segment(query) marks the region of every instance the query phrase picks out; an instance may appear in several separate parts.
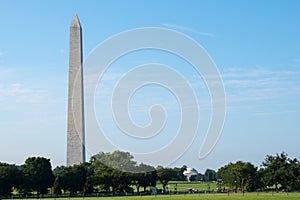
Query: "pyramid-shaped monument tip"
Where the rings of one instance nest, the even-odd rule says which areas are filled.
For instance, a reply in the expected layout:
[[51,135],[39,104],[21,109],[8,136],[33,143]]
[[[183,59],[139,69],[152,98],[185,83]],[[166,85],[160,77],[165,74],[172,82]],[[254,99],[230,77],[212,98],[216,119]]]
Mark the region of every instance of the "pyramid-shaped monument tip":
[[71,27],[81,27],[79,19],[77,14],[75,14],[72,21]]

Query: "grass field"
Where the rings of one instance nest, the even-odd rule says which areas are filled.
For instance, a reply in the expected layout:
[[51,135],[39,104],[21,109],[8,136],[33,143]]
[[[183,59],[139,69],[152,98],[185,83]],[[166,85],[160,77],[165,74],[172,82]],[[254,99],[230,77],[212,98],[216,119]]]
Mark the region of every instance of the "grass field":
[[[217,185],[216,183],[205,183],[193,182],[181,181],[183,182],[175,181],[170,181],[168,185],[169,190],[174,191],[176,186],[178,192],[179,191],[187,191],[188,188],[190,188],[194,190],[205,191],[212,191],[212,190],[216,191],[218,186]],[[159,182],[156,187],[161,190],[162,186]]]
[[[174,192],[176,190],[179,192],[185,192],[189,190],[187,189],[191,189],[201,191],[216,191],[218,186],[217,185],[216,183],[204,183],[196,182],[178,181],[170,181],[168,185],[168,189],[166,190]],[[158,182],[157,181],[157,186],[156,184],[157,189],[163,189],[162,184]],[[134,190],[134,192],[137,192],[137,190],[135,186],[132,186]],[[151,191],[151,187],[150,187],[145,188],[149,191],[150,189]],[[140,188],[141,193],[143,189],[144,188]],[[221,186],[222,188],[224,187],[222,186]]]
[[[176,195],[165,195],[149,196],[145,196],[123,197],[96,197],[92,198],[84,197],[86,198],[81,197],[73,198],[75,200],[114,200],[112,199],[119,200],[135,200],[139,199],[150,200],[201,200],[254,200],[269,200],[267,199],[274,200],[299,200],[300,198],[300,193],[273,193],[273,195],[270,191],[270,193],[245,193],[244,197],[241,193],[234,194],[236,193],[226,194],[198,194]],[[57,199],[52,198],[42,199],[44,200],[70,200],[70,198],[61,198]]]
[[[197,182],[177,181],[171,181],[168,185],[168,191],[171,191],[171,195],[167,194],[163,195],[155,195],[157,196],[150,195],[148,196],[144,195],[138,196],[140,195],[134,196],[122,197],[118,196],[110,197],[85,197],[63,198],[44,198],[41,200],[114,200],[112,199],[119,200],[135,200],[139,199],[150,200],[194,200],[198,199],[202,200],[269,200],[267,199],[276,200],[300,200],[300,193],[293,192],[289,193],[285,193],[281,192],[278,193],[274,192],[267,192],[269,193],[263,192],[257,193],[255,192],[249,193],[245,192],[244,197],[242,193],[214,193],[211,191],[217,191],[218,184],[214,183],[201,183]],[[201,193],[189,194],[188,191],[190,189],[201,191]],[[159,182],[156,187],[159,189],[162,189],[162,186]],[[174,194],[176,189],[181,194]],[[151,191],[151,187],[147,187],[147,191]],[[212,193],[204,193],[204,191],[209,191]],[[143,187],[139,190],[143,193]],[[33,198],[30,200],[36,200],[38,198]],[[185,191],[185,195],[183,194]],[[29,198],[25,200],[29,200]]]

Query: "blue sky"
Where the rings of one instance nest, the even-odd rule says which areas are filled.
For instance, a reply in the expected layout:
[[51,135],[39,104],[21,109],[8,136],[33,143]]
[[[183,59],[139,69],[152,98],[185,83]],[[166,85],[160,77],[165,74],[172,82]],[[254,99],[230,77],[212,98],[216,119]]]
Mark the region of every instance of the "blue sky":
[[[1,0],[0,5],[1,30],[0,35],[0,132],[1,136],[0,157],[2,162],[21,164],[29,156],[43,156],[51,158],[53,166],[65,164],[66,140],[69,27],[74,14],[78,14],[83,30],[84,59],[101,42],[115,34],[135,28],[154,27],[171,29],[185,34],[200,44],[207,51],[220,71],[225,88],[227,100],[226,104],[227,112],[222,134],[216,146],[206,158],[199,160],[198,155],[209,121],[210,109],[205,107],[210,98],[203,81],[194,77],[194,71],[187,67],[181,68],[187,64],[174,56],[158,51],[149,51],[137,52],[121,59],[113,65],[107,73],[103,84],[110,87],[125,71],[143,63],[156,62],[172,65],[186,78],[196,91],[199,102],[200,116],[202,121],[199,132],[191,146],[180,159],[175,162],[174,166],[188,165],[202,171],[208,168],[216,169],[223,165],[237,160],[250,161],[257,165],[262,162],[266,154],[273,154],[285,151],[291,156],[299,159],[300,79],[300,40],[299,13],[300,3],[296,1],[253,1],[249,2],[231,1],[42,1],[9,1]],[[147,124],[149,118],[141,112],[157,100],[163,105],[172,102],[172,95],[160,88],[145,88],[146,93],[138,93],[132,101],[132,118],[142,125]],[[171,131],[178,123],[177,111],[170,114]],[[107,129],[113,130],[111,120],[100,113],[99,117],[108,123]],[[165,93],[157,98],[142,94],[156,94]],[[98,91],[101,99],[101,91],[106,94],[104,89]],[[146,97],[149,101],[143,102]]]

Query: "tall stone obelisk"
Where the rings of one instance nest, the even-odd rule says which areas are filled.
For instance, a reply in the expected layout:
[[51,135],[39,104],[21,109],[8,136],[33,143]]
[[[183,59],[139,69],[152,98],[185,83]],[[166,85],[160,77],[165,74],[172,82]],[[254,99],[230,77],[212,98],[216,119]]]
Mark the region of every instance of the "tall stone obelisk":
[[67,166],[70,166],[74,164],[79,164],[85,162],[85,144],[84,111],[83,79],[82,56],[82,31],[80,23],[77,15],[75,15],[72,21],[70,28],[70,39],[69,62],[69,84],[68,91],[68,112],[67,135]]

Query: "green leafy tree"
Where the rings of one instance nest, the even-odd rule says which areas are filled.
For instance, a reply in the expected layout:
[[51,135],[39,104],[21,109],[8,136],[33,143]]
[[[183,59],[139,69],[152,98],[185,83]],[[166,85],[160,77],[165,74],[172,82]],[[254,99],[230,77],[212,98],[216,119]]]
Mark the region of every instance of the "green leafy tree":
[[289,190],[291,190],[295,191],[300,190],[300,164],[298,160],[294,158],[294,159],[290,160],[292,159],[289,160],[291,175],[289,180],[288,183]]
[[204,174],[204,180],[207,181],[216,181],[216,171],[211,169],[207,169]]
[[243,193],[245,189],[248,191],[252,191],[256,190],[256,183],[257,173],[257,169],[254,165],[249,162],[243,163],[245,162],[239,161],[235,163],[230,163],[226,166],[222,167],[218,170],[217,177],[222,179],[227,186],[228,184],[228,186],[236,191],[240,188]]
[[219,169],[218,168],[217,177],[218,179],[222,179],[225,184],[231,189],[236,189],[237,185],[236,184],[236,178],[232,171],[232,167],[233,163],[229,163],[229,164],[224,166]]
[[255,185],[257,190],[265,190],[267,186],[265,184],[263,180],[265,175],[265,170],[262,168],[261,168],[257,171],[255,181]]
[[61,180],[59,179],[62,179],[58,176],[56,176],[55,179],[53,186],[53,193],[56,195],[61,195],[62,193]]
[[88,181],[88,177],[91,176],[89,170],[89,165],[85,163],[77,165],[75,165],[63,168],[58,174],[60,181],[61,188],[65,191],[69,191],[71,195],[72,194],[75,194],[79,192],[81,193],[85,193],[90,190],[91,187],[92,189],[92,185]]
[[53,173],[55,177],[55,179],[53,185],[53,190],[54,194],[58,195],[62,194],[62,187],[61,174],[65,168],[65,166],[57,166],[54,170],[53,168]]
[[256,180],[257,174],[257,167],[256,167],[252,164],[249,162],[243,163],[245,162],[238,162],[237,165],[238,165],[238,169],[237,172],[240,173],[239,178],[238,180],[240,181],[242,192],[244,192],[246,188],[247,191],[255,191],[257,187],[256,182],[258,181]]
[[56,178],[66,167],[64,166],[57,166],[57,167],[53,169],[53,173]]
[[114,169],[113,170],[113,183],[112,185],[114,194],[116,192],[124,193],[122,192],[133,192],[133,188],[131,187],[130,186],[132,182],[133,178],[132,173],[122,171]]
[[298,160],[294,158],[295,159],[288,158],[287,154],[283,152],[284,153],[278,154],[274,155],[276,156],[268,155],[266,156],[265,161],[262,163],[264,174],[263,178],[262,176],[263,183],[267,186],[271,186],[275,185],[276,192],[280,189],[279,186],[283,189],[295,190],[299,190],[300,188],[300,164]]
[[44,194],[48,193],[48,188],[52,187],[54,180],[54,176],[52,172],[50,160],[42,157],[29,157],[21,167],[21,169],[24,175],[25,180],[24,180],[22,188],[27,192],[31,191],[35,191],[39,194]]
[[200,182],[205,181],[204,174],[198,173],[195,177],[195,181],[202,181]]
[[286,188],[292,175],[290,168],[289,160],[286,153],[282,152],[284,153],[278,154],[274,155],[276,156],[268,155],[266,156],[265,160],[262,164],[262,165],[265,169],[264,181],[267,186],[271,186],[275,185],[276,192],[280,188],[277,186],[281,185],[283,187],[281,188]]
[[188,166],[184,165],[183,166],[179,168],[177,167],[174,168],[175,173],[176,171],[176,176],[174,177],[174,181],[185,181],[186,179],[186,178],[183,174],[183,172],[188,168],[186,167]]
[[105,190],[108,191],[111,186],[113,193],[118,192],[133,192],[133,189],[129,186],[134,182],[134,176],[130,172],[136,172],[137,168],[136,163],[133,159],[133,156],[129,152],[115,151],[112,153],[105,153],[101,152],[91,157],[90,161],[94,168],[94,174],[93,181],[95,184],[102,185]]
[[117,169],[121,171],[125,171],[129,172],[134,171],[136,166],[136,162],[134,160],[133,162],[133,157],[129,152],[125,152],[119,151],[118,150],[111,153],[105,153],[101,152],[93,156],[92,155],[91,162],[93,162],[96,160],[98,160],[104,164],[114,169]]
[[113,169],[111,168],[110,168],[98,160],[96,158],[95,160],[91,160],[94,172],[93,174],[92,181],[95,186],[100,186],[106,191],[104,192],[109,192],[111,187],[113,183],[112,178],[112,173]]
[[157,169],[157,175],[158,179],[161,183],[163,186],[163,191],[166,192],[166,187],[169,181],[173,179],[176,175],[176,171],[172,170],[174,169],[168,168],[159,168],[161,169]]
[[157,175],[155,168],[152,166],[141,163],[137,168],[137,173],[133,174],[133,181],[137,188],[137,192],[139,192],[141,186],[142,187],[143,187],[145,192],[147,186],[154,186],[156,185]]
[[114,169],[104,164],[99,160],[97,159],[93,159],[92,162],[93,167],[94,171],[92,179],[93,184],[96,186],[102,186],[102,187],[106,192],[110,192],[110,188],[112,188],[112,192],[115,194],[117,192],[133,192],[133,190],[130,186],[132,182],[133,175],[130,173]]
[[14,165],[10,165],[5,163],[0,163],[0,195],[6,196],[11,194],[13,186],[14,187],[19,187],[21,183],[22,179],[22,174],[20,170]]

